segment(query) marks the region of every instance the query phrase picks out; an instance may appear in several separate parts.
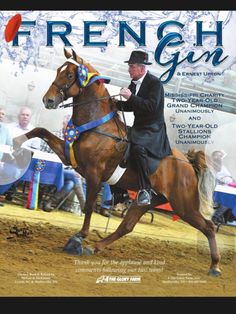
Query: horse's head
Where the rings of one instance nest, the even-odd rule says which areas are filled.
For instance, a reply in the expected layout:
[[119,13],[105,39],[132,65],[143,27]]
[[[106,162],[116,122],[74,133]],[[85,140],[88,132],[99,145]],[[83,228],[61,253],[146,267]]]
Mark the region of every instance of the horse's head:
[[49,88],[43,98],[43,103],[47,109],[56,109],[59,104],[71,97],[75,97],[81,94],[83,90],[88,84],[92,76],[100,74],[88,63],[85,63],[83,59],[80,57],[72,50],[72,55],[64,48],[64,54],[67,59],[65,63],[57,69],[56,77],[52,84]]

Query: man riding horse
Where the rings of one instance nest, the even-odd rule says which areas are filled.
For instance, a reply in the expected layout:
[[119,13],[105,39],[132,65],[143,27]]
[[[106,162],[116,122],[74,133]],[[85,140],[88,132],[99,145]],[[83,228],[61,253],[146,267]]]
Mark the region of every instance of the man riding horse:
[[[100,75],[91,64],[87,63],[72,50],[72,54],[64,50],[66,61],[57,70],[56,78],[52,83],[43,98],[44,106],[49,109],[55,109],[69,98],[73,98],[72,127],[68,134],[73,141],[68,140],[64,141],[44,128],[38,127],[27,133],[14,139],[14,145],[17,150],[26,139],[39,137],[47,143],[65,164],[73,163],[73,167],[86,179],[87,189],[86,188],[85,216],[81,230],[71,237],[64,247],[65,251],[71,254],[84,255],[96,253],[102,250],[115,241],[131,232],[140,219],[149,209],[169,201],[172,208],[181,219],[202,232],[208,239],[211,257],[209,275],[218,276],[222,273],[219,268],[220,256],[217,246],[214,223],[210,220],[213,212],[212,203],[212,196],[215,180],[207,166],[207,157],[203,151],[190,150],[187,155],[173,148],[171,153],[164,120],[164,92],[160,81],[144,69],[149,64],[148,55],[144,52],[133,51],[128,62],[130,75],[137,84],[137,92],[131,95],[130,89],[122,89],[121,94],[127,101],[117,101],[117,107],[126,111],[134,111],[135,118],[131,133],[132,150],[135,158],[138,163],[139,175],[129,159],[128,166],[119,180],[113,185],[126,190],[141,191],[138,196],[139,207],[134,201],[117,229],[106,237],[94,243],[94,249],[83,248],[83,240],[89,233],[92,214],[95,208],[97,196],[101,188],[102,183],[110,180],[122,159],[123,150],[117,148],[119,143],[123,147],[123,142],[126,137],[126,128],[116,112],[116,107],[104,84],[106,77]],[[150,186],[157,195],[151,198]]]
[[128,71],[132,80],[128,88],[121,88],[120,95],[124,97],[127,101],[117,101],[116,105],[118,109],[128,112],[134,112],[134,123],[131,129],[130,135],[131,147],[131,154],[135,161],[139,177],[139,185],[140,189],[137,195],[137,205],[149,205],[151,202],[151,185],[148,177],[150,173],[148,165],[148,157],[159,159],[159,160],[168,155],[172,154],[166,130],[166,125],[164,119],[164,90],[161,81],[147,70],[145,66],[152,64],[152,63],[148,61],[148,53],[137,50],[132,52],[128,61],[124,61],[129,65]]

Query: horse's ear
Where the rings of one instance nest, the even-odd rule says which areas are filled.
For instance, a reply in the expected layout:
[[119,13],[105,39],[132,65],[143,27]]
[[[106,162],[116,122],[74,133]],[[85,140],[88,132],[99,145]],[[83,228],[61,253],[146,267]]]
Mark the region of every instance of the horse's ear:
[[64,54],[67,59],[71,57],[72,56],[64,47]]
[[72,49],[72,52],[73,58],[76,62],[77,60],[77,56],[76,52]]

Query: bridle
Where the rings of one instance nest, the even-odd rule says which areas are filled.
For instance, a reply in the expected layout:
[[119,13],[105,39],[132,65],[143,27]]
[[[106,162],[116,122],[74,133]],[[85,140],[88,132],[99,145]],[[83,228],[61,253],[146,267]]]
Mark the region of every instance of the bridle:
[[[55,81],[51,84],[57,87],[55,88],[59,89],[58,90],[61,96],[61,100],[63,100],[60,102],[64,102],[65,98],[67,99],[69,97],[67,93],[68,93],[69,89],[76,83],[77,83],[77,78],[75,75],[75,79],[73,81],[62,86],[59,86]],[[59,73],[61,69],[65,66],[68,61],[68,59],[62,66],[57,69],[58,73]],[[71,60],[73,60],[72,58]],[[79,63],[78,64],[79,66]]]
[[72,87],[75,82],[76,84],[76,78],[74,81],[69,84],[65,84],[65,85],[61,87],[56,84],[58,83],[55,83],[55,81],[51,84],[55,86],[56,86],[61,96],[62,102],[64,102],[65,98],[68,98],[67,95],[68,97],[67,93],[71,87]]
[[[62,108],[73,107],[75,107],[73,106],[88,104],[94,102],[99,102],[103,100],[110,99],[119,96],[121,97],[120,94],[106,96],[104,97],[96,98],[86,101],[76,103],[74,102],[64,104],[64,100],[68,98],[69,98],[68,93],[69,89],[76,83],[79,88],[79,92],[78,95],[82,93],[83,89],[88,85],[83,86],[80,83],[80,81],[77,75],[76,75],[74,80],[73,81],[62,86],[59,86],[55,81],[51,84],[55,86],[56,86],[61,96],[61,101],[62,105],[58,107]],[[82,62],[81,64],[77,62],[74,59],[70,58],[57,70],[59,72],[68,62],[74,64],[78,67],[83,67],[82,71],[81,72],[86,69],[86,68],[83,63],[83,59],[81,57]]]

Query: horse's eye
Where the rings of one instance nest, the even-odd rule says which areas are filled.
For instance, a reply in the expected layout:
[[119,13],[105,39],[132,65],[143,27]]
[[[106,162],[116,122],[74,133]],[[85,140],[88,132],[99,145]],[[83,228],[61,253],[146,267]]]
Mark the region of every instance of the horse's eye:
[[70,80],[74,79],[74,73],[69,73],[68,75],[68,79],[70,79]]

